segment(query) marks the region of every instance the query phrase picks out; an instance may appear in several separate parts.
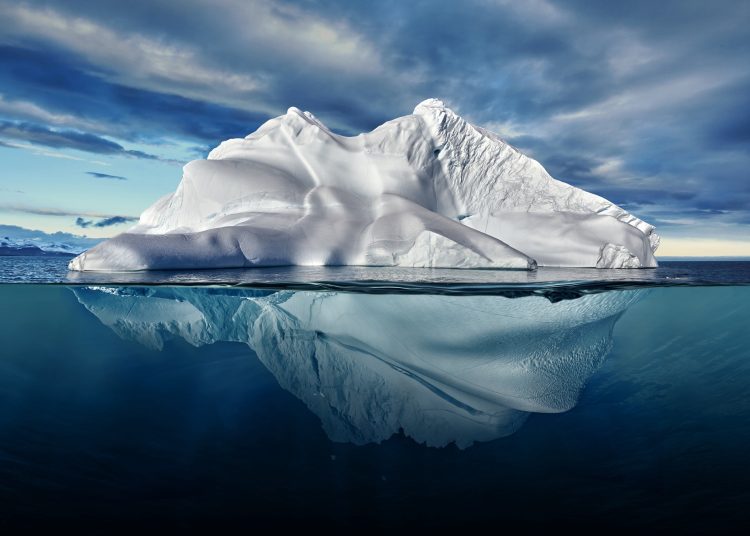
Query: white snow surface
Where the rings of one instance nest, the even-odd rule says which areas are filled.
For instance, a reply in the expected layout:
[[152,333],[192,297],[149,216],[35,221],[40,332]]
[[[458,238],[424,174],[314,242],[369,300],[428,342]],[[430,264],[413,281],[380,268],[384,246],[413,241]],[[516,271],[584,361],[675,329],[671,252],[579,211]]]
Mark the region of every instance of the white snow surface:
[[334,134],[310,113],[291,107],[285,115],[272,119],[244,139],[227,140],[210,152],[207,159],[188,162],[177,191],[160,199],[143,213],[138,224],[127,232],[97,246],[70,261],[70,269],[114,271],[296,265],[366,265],[422,267],[534,269],[537,265],[612,268],[657,266],[653,253],[660,240],[651,226],[603,198],[552,178],[538,162],[529,158],[492,133],[468,123],[435,98],[420,103],[412,114],[392,120],[370,132],[351,137]]

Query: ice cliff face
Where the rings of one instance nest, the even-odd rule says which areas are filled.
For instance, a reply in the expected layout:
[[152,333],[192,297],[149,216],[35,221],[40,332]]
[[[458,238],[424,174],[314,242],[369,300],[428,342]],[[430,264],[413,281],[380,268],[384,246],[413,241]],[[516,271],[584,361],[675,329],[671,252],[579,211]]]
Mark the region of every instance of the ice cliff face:
[[81,287],[72,289],[81,304],[122,337],[159,349],[175,337],[199,347],[223,340],[247,344],[283,387],[304,402],[320,419],[331,440],[359,443],[380,442],[401,431],[408,437],[434,447],[454,442],[461,447],[511,434],[521,426],[530,412],[563,412],[573,407],[585,382],[595,372],[610,349],[614,324],[624,310],[642,295],[642,290],[599,293],[554,303],[537,296],[510,299],[496,296],[388,295],[302,292],[266,292],[241,289],[180,287]]
[[653,227],[602,198],[553,179],[539,163],[517,151],[495,135],[468,123],[434,98],[417,105],[413,114],[389,121],[369,133],[351,137],[335,135],[311,114],[291,107],[286,115],[268,121],[249,137],[225,141],[204,159],[188,163],[176,192],[161,199],[143,213],[137,226],[75,258],[69,266],[75,270],[126,270],[297,265],[383,265],[387,266],[532,269],[537,266],[646,267],[657,266],[653,254],[659,240]]

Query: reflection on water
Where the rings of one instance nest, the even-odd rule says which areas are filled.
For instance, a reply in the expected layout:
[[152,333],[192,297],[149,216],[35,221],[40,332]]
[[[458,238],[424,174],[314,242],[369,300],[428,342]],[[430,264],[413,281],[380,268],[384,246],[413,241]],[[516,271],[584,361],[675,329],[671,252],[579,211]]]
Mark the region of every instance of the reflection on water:
[[247,343],[282,387],[304,402],[318,416],[331,440],[359,444],[379,442],[399,432],[429,446],[443,446],[453,442],[461,447],[513,434],[533,412],[555,413],[572,409],[585,383],[597,369],[612,346],[612,330],[620,315],[648,290],[605,292],[554,302],[538,296],[512,298],[495,296],[389,295],[301,291],[264,291],[245,289],[177,287],[73,287],[79,302],[120,336],[159,350],[171,338],[181,338],[196,347],[222,341]]

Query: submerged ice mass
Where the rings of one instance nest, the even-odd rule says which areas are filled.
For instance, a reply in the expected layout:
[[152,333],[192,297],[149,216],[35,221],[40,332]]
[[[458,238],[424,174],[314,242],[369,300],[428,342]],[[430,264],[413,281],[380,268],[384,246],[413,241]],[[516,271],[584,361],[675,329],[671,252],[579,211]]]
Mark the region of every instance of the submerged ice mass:
[[461,447],[513,434],[531,413],[554,413],[569,410],[576,404],[580,391],[611,349],[613,327],[623,312],[647,291],[633,290],[597,293],[554,303],[540,296],[513,298],[494,296],[390,295],[327,292],[263,291],[247,289],[179,287],[73,287],[78,301],[120,336],[159,350],[172,339],[182,339],[197,347],[224,341],[245,343],[285,389],[293,394],[319,417],[328,436],[335,441],[362,444],[382,441],[399,432],[427,446],[444,446],[452,442]]
[[70,264],[72,270],[132,270],[218,268],[293,265],[358,265],[423,267],[532,269],[538,266],[618,268],[654,267],[659,238],[653,227],[605,199],[552,178],[541,165],[487,131],[468,123],[436,99],[421,102],[412,114],[389,121],[369,133],[347,138],[333,133],[311,114],[291,107],[287,114],[270,120],[246,138],[224,141],[204,159],[188,163],[177,191],[162,198],[142,214],[138,225],[76,257]]

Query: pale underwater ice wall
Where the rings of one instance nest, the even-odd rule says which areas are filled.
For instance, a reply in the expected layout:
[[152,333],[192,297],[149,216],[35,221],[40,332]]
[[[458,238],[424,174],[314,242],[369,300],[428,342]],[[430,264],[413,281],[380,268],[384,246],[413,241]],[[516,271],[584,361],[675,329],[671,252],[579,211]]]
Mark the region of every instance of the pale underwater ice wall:
[[347,138],[333,133],[311,114],[291,107],[287,114],[270,120],[246,138],[225,141],[204,159],[188,163],[178,189],[146,210],[135,228],[89,250],[69,263],[72,270],[118,270],[183,269],[291,265],[360,265],[430,267],[534,269],[537,265],[612,268],[657,266],[653,253],[660,243],[653,227],[605,199],[552,178],[540,164],[483,129],[471,125],[434,98],[417,105],[413,114],[391,120],[369,133]]
[[383,441],[399,431],[419,442],[435,447],[453,443],[461,447],[514,433],[531,413],[561,412],[573,408],[587,379],[595,372],[611,348],[614,323],[627,308],[642,297],[646,290],[610,291],[553,303],[542,297],[384,295],[174,287],[84,287],[72,289],[81,304],[122,337],[159,349],[172,338],[181,338],[196,347],[226,340],[247,344],[283,387],[304,402],[320,419],[330,439],[360,444]]

